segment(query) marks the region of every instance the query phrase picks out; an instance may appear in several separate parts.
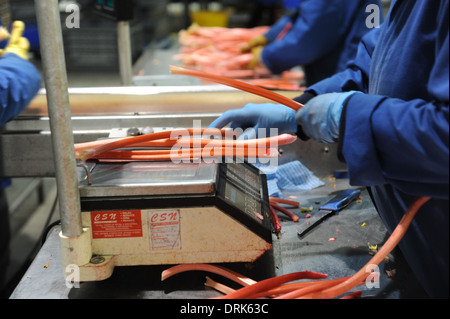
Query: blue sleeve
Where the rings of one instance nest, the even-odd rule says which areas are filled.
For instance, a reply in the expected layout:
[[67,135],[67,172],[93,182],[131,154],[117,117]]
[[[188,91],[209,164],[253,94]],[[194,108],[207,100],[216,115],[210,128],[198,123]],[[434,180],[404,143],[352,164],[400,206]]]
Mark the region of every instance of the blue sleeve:
[[359,44],[356,56],[353,60],[348,63],[346,70],[338,73],[309,87],[307,91],[313,91],[316,95],[328,93],[348,91],[360,91],[366,93],[368,92],[368,87],[370,68],[372,55],[380,33],[380,28],[376,28],[364,35]]
[[429,102],[417,99],[412,101],[407,101],[375,95],[357,94],[349,99],[345,112],[345,128],[343,138],[341,135],[342,152],[349,169],[350,181],[352,185],[367,186],[390,184],[410,195],[432,196],[438,198],[448,198],[449,164],[449,118],[448,101],[437,101]]
[[[422,33],[412,30],[406,29],[402,40],[396,44],[396,52],[403,53],[395,58],[395,62],[385,61],[386,57],[392,57],[392,35],[398,40],[398,35],[392,32],[384,36],[384,41],[378,41],[372,60],[378,61],[372,65],[370,81],[370,94],[358,94],[351,97],[344,109],[341,125],[340,152],[348,165],[350,181],[353,185],[379,185],[390,184],[407,194],[415,196],[429,196],[448,200],[449,196],[449,48],[448,18],[442,19],[442,26],[430,25],[438,29],[431,33],[435,38],[430,42],[429,29],[422,27],[431,20],[425,17],[411,18],[409,26],[420,25]],[[423,62],[419,64],[417,57],[427,56],[427,63]],[[427,4],[435,10],[437,9],[428,2],[418,2],[422,5]],[[416,9],[416,14],[425,15],[422,10]],[[395,82],[387,81],[390,73]],[[396,23],[389,27],[396,31]],[[410,78],[396,78],[397,74]],[[398,61],[402,61],[403,65],[397,65]],[[390,90],[389,85],[395,86]],[[391,94],[382,94],[383,91]]]
[[360,5],[358,1],[352,1],[343,6],[342,1],[336,0],[323,1],[313,0],[303,0],[300,5],[300,15],[296,20],[291,30],[282,40],[273,42],[266,46],[262,52],[262,58],[263,62],[272,72],[277,73],[302,64],[308,64],[327,54],[333,50],[342,38],[342,34],[347,31],[347,26],[350,22],[350,14],[355,11],[355,7]]
[[14,54],[10,53],[0,57],[0,126],[17,116],[31,101],[37,93],[40,88],[41,82],[41,77],[38,71],[32,63],[21,58]]
[[272,43],[284,29],[289,23],[293,23],[293,22],[290,16],[286,15],[286,16],[281,17],[274,25],[270,27],[269,31],[265,33],[264,37],[265,36],[269,43]]
[[345,133],[341,140],[342,154],[348,164],[351,183],[355,185],[379,185],[389,183],[406,193],[412,195],[429,196],[445,199],[449,199],[449,65],[449,38],[448,33],[437,55],[427,84],[430,100],[419,99],[407,100],[376,95],[360,94],[355,95],[350,98],[343,114],[344,118],[341,129]]

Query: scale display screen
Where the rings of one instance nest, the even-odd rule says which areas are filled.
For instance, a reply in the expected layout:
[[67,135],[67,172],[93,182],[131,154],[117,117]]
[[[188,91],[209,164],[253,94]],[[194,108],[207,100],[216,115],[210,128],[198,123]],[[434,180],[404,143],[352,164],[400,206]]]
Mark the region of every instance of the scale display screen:
[[229,163],[226,167],[224,195],[225,199],[240,210],[259,222],[262,223],[263,219],[262,200],[263,200],[261,184],[261,176],[257,170],[251,170],[249,165],[246,165],[234,163]]

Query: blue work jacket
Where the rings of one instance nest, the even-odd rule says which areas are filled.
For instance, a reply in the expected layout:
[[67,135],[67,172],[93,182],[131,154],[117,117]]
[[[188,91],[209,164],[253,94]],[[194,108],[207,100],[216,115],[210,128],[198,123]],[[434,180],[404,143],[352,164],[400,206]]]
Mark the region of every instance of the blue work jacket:
[[[0,57],[0,127],[7,122],[15,118],[31,101],[37,93],[41,85],[41,77],[35,66],[29,62],[12,53],[7,53]],[[4,179],[0,178],[0,189],[9,185],[9,179]]]
[[261,60],[275,75],[297,66],[302,65],[305,71],[307,83],[310,85],[345,69],[349,60],[353,59],[362,36],[370,30],[366,23],[369,18],[370,12],[366,12],[368,5],[374,4],[378,6],[380,15],[379,22],[383,20],[381,4],[379,0],[301,0],[297,10],[293,14],[284,16],[275,23],[265,35],[270,43],[262,49]]
[[382,26],[364,36],[355,59],[349,64],[346,70],[309,88],[309,92],[316,94],[356,90],[366,93],[353,95],[346,104],[341,118],[339,148],[340,157],[347,162],[351,185],[369,186],[377,210],[390,231],[394,229],[408,207],[417,196],[428,196],[433,198],[421,208],[399,245],[406,259],[431,298],[448,298],[449,292],[449,81],[449,0],[421,1],[393,1],[388,15]]

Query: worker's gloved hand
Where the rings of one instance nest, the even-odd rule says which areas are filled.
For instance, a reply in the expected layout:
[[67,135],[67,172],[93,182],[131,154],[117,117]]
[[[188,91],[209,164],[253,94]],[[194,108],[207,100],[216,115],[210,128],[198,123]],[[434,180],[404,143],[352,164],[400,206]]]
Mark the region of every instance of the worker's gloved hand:
[[260,35],[249,40],[249,41],[246,45],[241,48],[241,52],[248,52],[252,51],[253,48],[258,47],[264,46],[268,44],[268,40],[264,35]]
[[306,103],[303,108],[299,109],[296,114],[297,122],[304,134],[313,139],[325,143],[332,143],[337,141],[339,136],[339,126],[343,107],[348,99],[354,94],[359,93],[355,91],[349,91],[351,92],[339,93],[331,93],[319,95],[313,98]]
[[258,66],[262,66],[263,64],[261,56],[263,48],[264,47],[260,46],[252,49],[252,51],[253,57],[248,66],[250,69],[254,69],[258,67]]
[[4,49],[2,53],[13,53],[26,60],[28,60],[28,53],[30,45],[28,40],[24,37],[22,37],[23,33],[25,29],[25,24],[21,21],[15,21],[12,26],[11,34],[10,37],[9,42],[5,49]]
[[238,139],[247,139],[277,135],[282,133],[291,132],[295,133],[297,130],[297,122],[295,116],[295,112],[289,107],[279,104],[265,103],[267,104],[255,104],[251,103],[240,109],[230,110],[226,112],[212,123],[209,127],[212,128],[222,128],[228,124],[233,129],[241,128],[243,130],[250,128],[254,128],[251,130],[247,130]]

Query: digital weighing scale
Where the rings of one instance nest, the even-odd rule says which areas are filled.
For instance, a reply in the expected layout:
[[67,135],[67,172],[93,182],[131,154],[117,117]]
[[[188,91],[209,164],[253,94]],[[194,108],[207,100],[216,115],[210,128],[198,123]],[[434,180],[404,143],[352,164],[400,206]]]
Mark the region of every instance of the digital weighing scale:
[[254,165],[234,161],[230,163],[185,163],[157,162],[93,163],[89,168],[89,178],[83,178],[79,183],[83,234],[77,239],[61,237],[63,266],[75,264],[80,268],[80,281],[93,281],[106,279],[111,275],[115,266],[148,265],[196,263],[253,262],[273,247],[266,178]]

